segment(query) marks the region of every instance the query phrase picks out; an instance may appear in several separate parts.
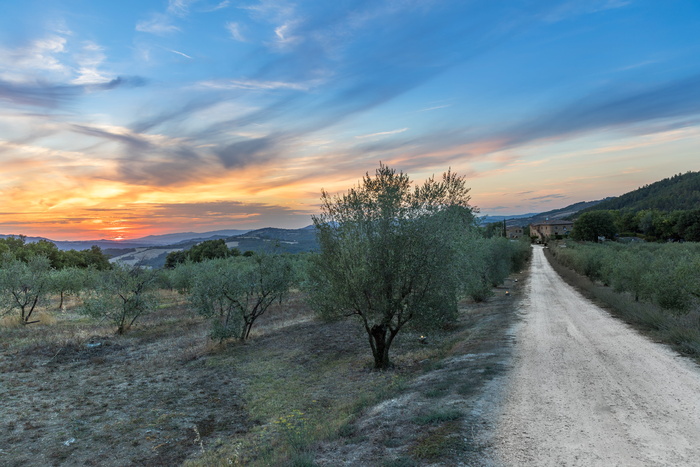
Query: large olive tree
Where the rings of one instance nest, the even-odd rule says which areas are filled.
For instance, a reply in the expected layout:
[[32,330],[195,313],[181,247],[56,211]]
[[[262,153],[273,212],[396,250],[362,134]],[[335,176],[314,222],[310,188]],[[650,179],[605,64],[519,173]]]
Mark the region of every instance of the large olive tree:
[[447,171],[440,180],[431,178],[421,185],[413,187],[408,175],[380,164],[374,176],[366,175],[358,186],[341,195],[333,196],[322,190],[322,213],[313,217],[321,249],[310,269],[310,296],[312,304],[321,314],[328,317],[357,316],[367,334],[377,370],[390,366],[389,351],[396,334],[409,323],[420,323],[421,327],[438,325],[454,318],[469,242],[473,239],[474,215],[464,178]]

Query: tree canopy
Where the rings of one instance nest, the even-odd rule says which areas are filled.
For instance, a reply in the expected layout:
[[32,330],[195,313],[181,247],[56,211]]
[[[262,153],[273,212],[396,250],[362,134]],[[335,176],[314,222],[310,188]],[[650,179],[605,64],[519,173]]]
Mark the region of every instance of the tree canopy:
[[367,333],[376,369],[389,367],[389,349],[398,332],[411,321],[422,326],[439,325],[455,317],[463,262],[469,241],[474,238],[475,220],[464,178],[448,171],[438,181],[432,176],[421,185],[413,187],[408,175],[381,164],[373,177],[367,173],[359,185],[338,196],[322,191],[322,213],[312,218],[319,236],[320,252],[314,259],[310,274],[312,303],[321,314],[330,317],[353,315],[358,317]]
[[572,237],[576,240],[590,241],[597,242],[600,236],[609,239],[613,239],[617,232],[613,215],[607,211],[593,211],[584,213],[575,221],[572,233]]

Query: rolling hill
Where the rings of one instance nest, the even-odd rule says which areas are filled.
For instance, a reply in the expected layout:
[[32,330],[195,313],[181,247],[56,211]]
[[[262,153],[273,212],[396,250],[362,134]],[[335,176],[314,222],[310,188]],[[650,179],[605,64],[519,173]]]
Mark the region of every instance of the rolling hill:
[[642,187],[617,197],[609,198],[580,212],[586,212],[596,210],[624,210],[633,212],[650,209],[662,211],[691,210],[700,208],[700,172],[688,172],[684,174],[679,174]]
[[579,202],[562,208],[541,213],[535,214],[530,214],[514,216],[488,216],[482,219],[482,224],[488,224],[505,220],[508,226],[525,226],[542,222],[546,220],[564,219],[576,214],[585,209],[589,209],[603,201],[597,200],[595,201]]

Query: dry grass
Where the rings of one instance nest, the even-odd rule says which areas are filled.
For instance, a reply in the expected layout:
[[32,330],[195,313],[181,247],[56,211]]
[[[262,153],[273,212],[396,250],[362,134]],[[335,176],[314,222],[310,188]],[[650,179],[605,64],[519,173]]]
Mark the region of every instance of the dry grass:
[[[316,321],[299,293],[293,293],[285,303],[275,305],[257,322],[249,341],[217,344],[208,339],[209,324],[191,313],[179,294],[163,291],[161,310],[143,319],[125,336],[116,336],[112,326],[87,320],[75,313],[75,302],[69,302],[65,312],[47,311],[46,319],[32,326],[0,326],[0,369],[2,373],[0,431],[6,434],[1,452],[3,465],[181,465],[337,465],[338,452],[352,452],[362,466],[378,443],[385,452],[379,457],[385,465],[421,465],[425,460],[451,462],[469,449],[456,441],[461,428],[471,417],[466,401],[474,399],[486,381],[503,369],[493,359],[512,320],[514,296],[506,297],[501,287],[493,299],[481,304],[462,303],[460,323],[429,336],[429,345],[420,344],[419,333],[402,332],[391,349],[395,369],[379,373],[371,369],[373,362],[364,331],[353,320],[331,323]],[[437,410],[448,401],[450,410]],[[484,358],[471,357],[485,351]]]

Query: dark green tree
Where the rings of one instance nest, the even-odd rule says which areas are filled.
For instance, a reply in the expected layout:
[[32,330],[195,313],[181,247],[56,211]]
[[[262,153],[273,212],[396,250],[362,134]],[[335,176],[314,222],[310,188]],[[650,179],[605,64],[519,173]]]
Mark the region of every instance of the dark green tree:
[[614,238],[617,232],[613,215],[607,211],[592,211],[581,214],[575,221],[572,233],[572,238],[576,240],[598,242],[601,236],[609,240]]

